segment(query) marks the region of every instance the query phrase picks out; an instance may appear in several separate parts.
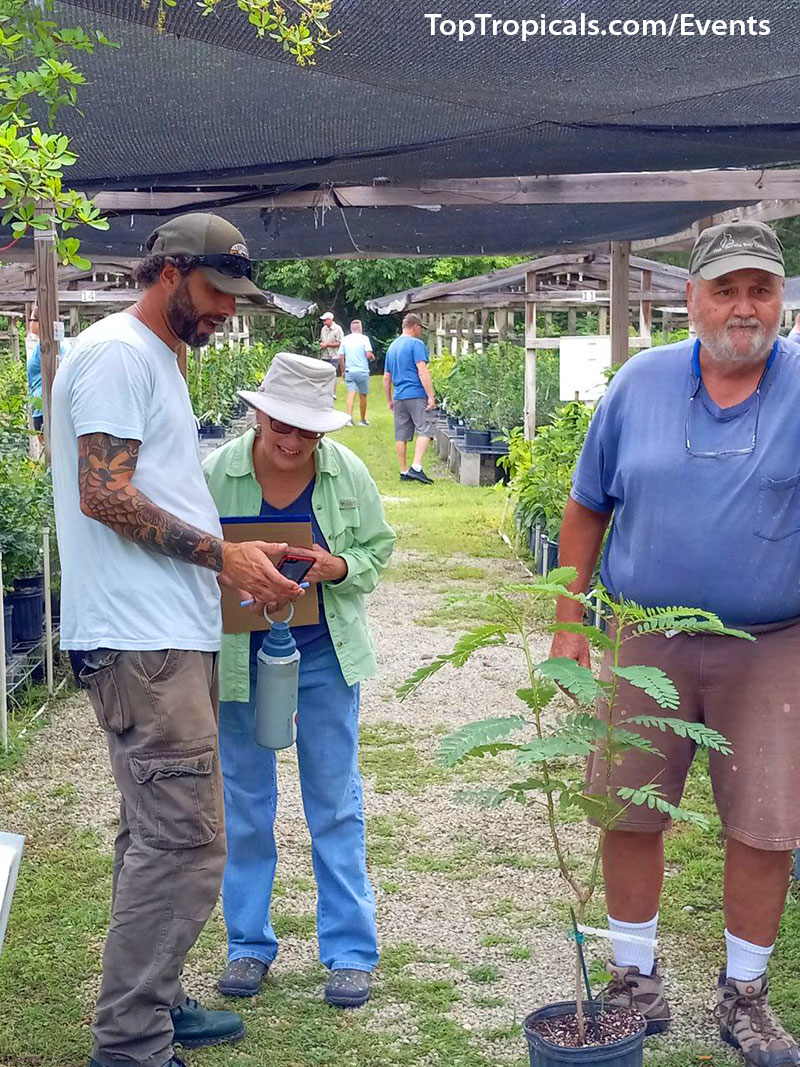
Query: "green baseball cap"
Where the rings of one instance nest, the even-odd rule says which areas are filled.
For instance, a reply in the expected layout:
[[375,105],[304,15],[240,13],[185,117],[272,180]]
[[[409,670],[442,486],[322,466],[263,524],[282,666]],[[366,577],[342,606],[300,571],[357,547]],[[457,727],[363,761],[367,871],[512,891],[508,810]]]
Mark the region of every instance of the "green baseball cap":
[[772,229],[763,223],[753,220],[741,220],[711,226],[701,232],[692,249],[689,264],[690,275],[698,273],[704,280],[712,280],[731,272],[743,269],[760,269],[781,277],[785,277],[783,251],[780,241]]
[[223,217],[209,213],[194,212],[181,215],[165,222],[151,233],[146,243],[147,252],[156,254],[195,256],[206,261],[197,266],[213,287],[222,292],[239,296],[259,305],[268,305],[271,299],[251,281],[252,264],[244,237],[240,231]]

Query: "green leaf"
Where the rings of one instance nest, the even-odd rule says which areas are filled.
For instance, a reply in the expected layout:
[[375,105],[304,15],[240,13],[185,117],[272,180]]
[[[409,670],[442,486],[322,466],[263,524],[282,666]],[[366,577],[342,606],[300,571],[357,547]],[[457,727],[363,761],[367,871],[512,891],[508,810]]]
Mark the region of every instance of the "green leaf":
[[699,746],[717,751],[724,755],[733,755],[733,750],[729,741],[719,732],[701,723],[689,722],[675,718],[653,715],[638,715],[625,720],[629,724],[640,725],[645,727],[658,729],[663,732],[670,730],[679,737],[690,739]]
[[614,641],[604,632],[597,627],[589,624],[555,622],[545,627],[546,631],[552,633],[563,632],[584,635],[592,646],[604,651],[612,651],[615,647]]
[[550,584],[568,586],[577,580],[578,576],[578,570],[573,567],[563,566],[549,570],[547,576],[547,582]]
[[679,707],[680,701],[679,694],[672,680],[658,667],[641,665],[625,667],[611,667],[612,673],[618,677],[624,679],[634,686],[640,689],[657,702],[660,707],[675,710]]
[[486,719],[465,725],[443,739],[439,748],[437,762],[446,767],[452,767],[475,754],[484,754],[476,751],[496,743],[513,731],[526,725],[526,720],[519,715]]
[[584,757],[594,751],[595,745],[584,737],[572,735],[564,732],[560,732],[543,738],[536,738],[519,746],[516,762],[520,764],[545,762],[554,759],[577,757]]
[[461,636],[456,643],[452,652],[438,656],[428,664],[421,667],[402,683],[396,691],[400,700],[404,699],[417,689],[423,682],[449,663],[458,668],[463,666],[474,652],[487,647],[502,645],[507,643],[506,635],[502,627],[494,624],[481,626],[470,631]]
[[707,828],[709,824],[707,817],[702,814],[677,807],[668,802],[659,788],[652,784],[648,784],[637,789],[625,787],[617,790],[618,796],[627,803],[637,806],[644,806],[667,815],[675,821],[683,821],[702,828]]
[[666,758],[662,752],[647,738],[636,732],[623,729],[615,726],[612,731],[612,746],[619,751],[623,752],[630,749],[635,749],[647,752],[662,759]]
[[515,695],[533,711],[539,711],[546,707],[557,693],[557,686],[545,679],[534,677],[531,687],[518,689]]
[[540,674],[551,679],[574,696],[579,703],[587,705],[593,704],[602,694],[602,690],[592,673],[588,668],[581,666],[573,660],[563,657],[559,657],[546,660],[538,665],[537,669]]

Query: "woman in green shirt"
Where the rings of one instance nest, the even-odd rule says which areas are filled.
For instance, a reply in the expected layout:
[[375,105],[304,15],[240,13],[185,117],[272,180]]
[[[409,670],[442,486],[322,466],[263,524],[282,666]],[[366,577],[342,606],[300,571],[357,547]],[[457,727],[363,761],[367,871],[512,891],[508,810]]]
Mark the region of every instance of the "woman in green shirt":
[[[365,602],[390,558],[396,536],[385,520],[377,486],[358,456],[323,435],[347,424],[347,416],[333,409],[333,369],[322,361],[279,352],[257,393],[239,393],[256,412],[256,427],[216,451],[205,462],[206,479],[221,516],[280,518],[310,514],[315,547],[289,550],[315,559],[307,595],[318,596],[319,624],[292,628],[301,655],[297,728],[297,755],[303,803],[312,841],[312,859],[318,890],[317,921],[320,957],[331,972],[324,991],[327,1002],[344,1007],[361,1006],[370,996],[370,975],[378,961],[374,899],[366,869],[362,787],[357,763],[359,684],[377,671],[374,648],[366,623]],[[275,755],[254,740],[254,688],[257,653],[263,633],[223,635],[220,665],[220,751],[224,781],[228,855],[223,885],[223,908],[229,939],[229,962],[218,983],[224,995],[249,996],[256,994],[279,946],[268,914],[277,858],[273,829],[277,798]]]

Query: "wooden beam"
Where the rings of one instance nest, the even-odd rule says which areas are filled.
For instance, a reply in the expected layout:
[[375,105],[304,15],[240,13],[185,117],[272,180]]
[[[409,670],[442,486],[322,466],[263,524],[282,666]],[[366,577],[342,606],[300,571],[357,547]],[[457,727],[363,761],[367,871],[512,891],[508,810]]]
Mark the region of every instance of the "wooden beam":
[[[525,308],[525,354],[524,377],[524,423],[526,439],[533,440],[536,432],[536,391],[537,351],[536,346],[537,324],[536,318],[537,306],[533,299],[526,299]],[[537,277],[535,271],[531,270],[526,273],[525,284],[526,295],[533,297],[536,291]]]
[[[51,456],[51,392],[57,366],[57,359],[60,347],[60,334],[63,328],[59,315],[59,296],[57,282],[56,230],[51,216],[48,229],[34,231],[34,243],[37,287],[36,294],[40,330],[39,339],[41,364],[43,432],[46,461],[50,464]],[[39,207],[42,214],[49,214],[53,204],[44,203]]]
[[619,203],[720,201],[757,202],[766,199],[800,199],[800,170],[755,169],[605,173],[474,178],[433,179],[407,185],[389,182],[372,185],[343,185],[279,192],[265,197],[255,190],[252,199],[226,203],[217,191],[101,191],[94,196],[94,203],[103,211],[121,212],[189,209],[216,199],[227,212],[254,208],[317,209],[328,201],[331,207],[387,207],[406,206],[428,208],[433,205],[511,205],[569,203]]
[[613,365],[625,362],[630,355],[627,342],[628,334],[629,310],[628,306],[629,294],[629,266],[630,242],[612,242],[611,261],[611,300],[610,307],[611,329],[611,360]]
[[[743,206],[713,215],[714,224],[726,222],[736,219],[747,219],[761,221],[767,223],[789,217],[800,215],[800,199],[787,199],[785,200],[762,200],[756,204]],[[637,252],[686,250],[691,248],[695,239],[694,228],[690,226],[673,234],[650,239],[643,239],[632,242],[632,250]]]
[[649,297],[648,291],[652,281],[652,272],[643,270],[641,273],[641,290],[639,308],[639,335],[643,337],[651,338],[652,330],[652,303]]

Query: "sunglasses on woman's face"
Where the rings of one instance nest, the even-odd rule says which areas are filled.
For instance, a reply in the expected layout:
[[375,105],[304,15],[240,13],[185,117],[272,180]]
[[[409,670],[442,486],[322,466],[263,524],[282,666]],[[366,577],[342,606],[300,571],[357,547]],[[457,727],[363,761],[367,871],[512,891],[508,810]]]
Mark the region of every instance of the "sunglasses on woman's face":
[[300,429],[270,417],[269,421],[271,429],[275,432],[282,435],[288,435],[295,431],[303,438],[309,440],[320,440],[324,435],[324,433]]
[[209,267],[221,273],[234,278],[246,277],[251,280],[253,263],[249,258],[236,254],[206,254],[195,257],[199,265]]

